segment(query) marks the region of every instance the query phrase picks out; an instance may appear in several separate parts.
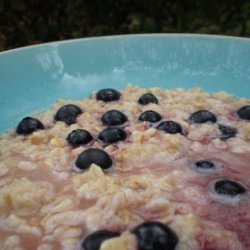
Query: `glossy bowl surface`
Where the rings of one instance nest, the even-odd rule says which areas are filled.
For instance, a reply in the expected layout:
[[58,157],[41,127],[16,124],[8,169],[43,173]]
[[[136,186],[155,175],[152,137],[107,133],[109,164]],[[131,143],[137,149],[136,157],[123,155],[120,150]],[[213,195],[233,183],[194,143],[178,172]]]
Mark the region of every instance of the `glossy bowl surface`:
[[72,40],[32,46],[0,53],[0,132],[5,131],[9,128],[14,127],[25,116],[32,115],[33,112],[46,110],[59,99],[80,99],[89,96],[91,92],[106,87],[121,89],[129,83],[146,87],[157,86],[165,88],[189,88],[199,86],[210,92],[215,92],[223,90],[240,97],[250,98],[250,39],[207,35],[154,34],[156,35],[138,35],[116,36]]

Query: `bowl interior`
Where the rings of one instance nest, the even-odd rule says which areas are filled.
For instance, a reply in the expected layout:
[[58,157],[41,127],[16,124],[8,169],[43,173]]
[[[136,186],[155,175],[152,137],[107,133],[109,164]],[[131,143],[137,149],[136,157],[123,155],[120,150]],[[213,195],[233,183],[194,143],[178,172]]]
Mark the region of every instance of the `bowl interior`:
[[191,35],[134,35],[130,36],[120,36],[73,40],[29,47],[1,53],[0,58],[0,115],[1,119],[0,132],[14,126],[25,116],[30,115],[34,112],[45,110],[59,99],[79,99],[89,96],[91,92],[106,87],[120,89],[130,83],[146,87],[158,86],[166,88],[189,88],[199,86],[210,92],[227,91],[239,97],[250,98],[250,39],[245,39],[213,36]]

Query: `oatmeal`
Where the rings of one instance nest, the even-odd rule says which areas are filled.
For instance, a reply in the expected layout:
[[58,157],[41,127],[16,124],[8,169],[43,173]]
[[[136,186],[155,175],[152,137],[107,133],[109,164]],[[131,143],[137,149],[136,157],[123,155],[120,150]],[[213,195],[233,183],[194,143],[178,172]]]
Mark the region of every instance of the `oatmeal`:
[[250,250],[250,199],[249,195],[250,183],[250,170],[249,165],[250,155],[250,100],[236,98],[224,92],[209,94],[199,88],[186,90],[180,89],[169,90],[156,87],[149,89],[129,85],[121,91],[112,89],[104,89],[94,93],[91,98],[78,101],[68,100],[61,100],[46,112],[30,117],[26,117],[13,129],[1,136],[0,147],[0,249],[23,250],[29,249],[46,250],[99,250],[144,250],[148,249],[205,250],[209,249],[224,250]]

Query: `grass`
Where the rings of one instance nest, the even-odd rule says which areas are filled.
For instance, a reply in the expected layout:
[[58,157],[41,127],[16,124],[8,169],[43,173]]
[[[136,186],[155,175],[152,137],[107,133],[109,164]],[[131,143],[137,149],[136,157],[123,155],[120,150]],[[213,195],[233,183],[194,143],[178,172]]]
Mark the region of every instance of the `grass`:
[[166,0],[126,0],[120,1],[110,0],[103,1],[93,0],[57,1],[35,0],[30,1],[18,0],[0,0],[0,51],[33,44],[66,39],[119,34],[154,33],[188,33],[217,34],[250,37],[250,1],[238,0],[213,0],[207,1],[203,0],[187,0],[183,1],[179,0],[172,1]]

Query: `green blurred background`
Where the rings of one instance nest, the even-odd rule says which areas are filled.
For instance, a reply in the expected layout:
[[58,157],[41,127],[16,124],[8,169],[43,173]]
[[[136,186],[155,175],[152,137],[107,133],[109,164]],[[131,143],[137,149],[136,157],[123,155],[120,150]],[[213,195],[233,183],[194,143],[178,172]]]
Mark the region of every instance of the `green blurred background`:
[[162,0],[133,0],[116,1],[80,0],[70,1],[62,0],[58,1],[36,0],[25,1],[17,0],[0,0],[0,51],[28,45],[66,39],[121,34],[148,33],[190,33],[217,34],[250,37],[250,1],[236,0],[212,0],[208,1],[196,0],[178,0],[174,1]]

